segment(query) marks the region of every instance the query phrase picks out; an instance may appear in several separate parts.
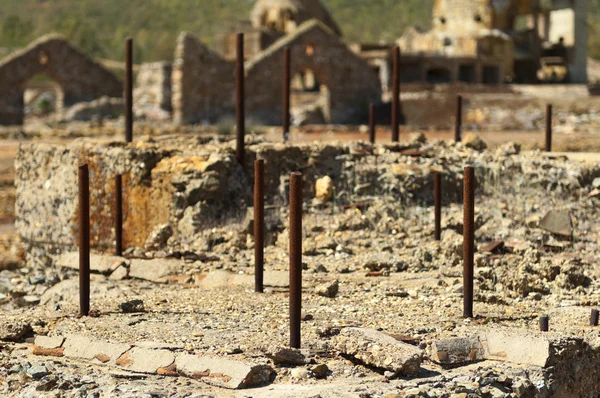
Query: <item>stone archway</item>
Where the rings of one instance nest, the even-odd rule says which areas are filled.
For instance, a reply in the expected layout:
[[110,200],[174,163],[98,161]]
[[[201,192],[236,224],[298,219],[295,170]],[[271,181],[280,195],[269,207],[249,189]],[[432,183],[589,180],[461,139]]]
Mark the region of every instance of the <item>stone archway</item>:
[[48,35],[40,38],[25,48],[12,54],[0,61],[0,125],[18,125],[23,123],[24,113],[23,95],[27,81],[37,74],[45,74],[59,85],[62,91],[62,99],[64,107],[69,107],[77,103],[90,101],[104,96],[115,97],[121,97],[123,90],[122,84],[112,73],[71,45],[62,36],[54,35]]

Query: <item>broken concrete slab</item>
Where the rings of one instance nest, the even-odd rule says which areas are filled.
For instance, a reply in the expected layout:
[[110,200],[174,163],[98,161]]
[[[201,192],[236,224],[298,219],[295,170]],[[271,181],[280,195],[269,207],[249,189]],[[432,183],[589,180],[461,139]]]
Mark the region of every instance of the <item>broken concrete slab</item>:
[[63,343],[64,353],[64,357],[92,360],[97,360],[104,363],[116,364],[117,359],[123,355],[127,351],[132,347],[128,344],[118,343],[109,343],[90,339],[86,336],[78,335],[68,335]]
[[203,357],[187,354],[183,354],[178,356],[175,363],[178,373],[188,377],[194,378],[215,386],[233,389],[237,389],[255,386],[263,385],[271,382],[275,372],[269,365],[253,364],[240,361],[227,359],[216,357]]
[[341,330],[338,336],[333,339],[334,348],[342,354],[349,355],[367,365],[391,371],[397,374],[413,375],[419,372],[423,354],[422,350],[408,344],[399,341],[388,335],[373,329],[357,327],[349,327]]
[[573,233],[573,226],[571,217],[569,213],[564,211],[558,211],[552,210],[547,213],[539,222],[539,227],[545,230],[554,234],[569,237],[571,237]]
[[[126,264],[127,260],[123,257],[95,254],[91,253],[90,256],[90,269],[92,272],[96,272],[104,274],[109,274],[121,266]],[[64,268],[75,269],[79,269],[79,252],[67,252],[59,256],[55,263],[56,266]]]
[[[229,286],[233,285],[248,286],[254,286],[254,275],[238,274],[228,271],[218,270],[201,275],[199,281],[199,285],[209,287]],[[289,274],[284,271],[270,271],[265,273],[264,278],[264,285],[268,287],[285,288],[289,286]]]
[[519,330],[499,329],[487,330],[479,336],[484,352],[485,358],[490,359],[534,366],[544,367],[548,364],[550,357],[550,340],[547,335]]
[[471,336],[469,337],[462,337],[450,338],[434,341],[431,347],[431,351],[430,358],[435,362],[444,366],[458,366],[479,361],[485,359],[483,347],[478,337],[476,336]]
[[165,350],[156,350],[137,347],[135,347],[124,353],[117,359],[116,364],[122,368],[131,371],[143,373],[157,373],[158,370],[162,368],[167,368],[173,364],[175,360],[175,356],[171,351]]
[[173,259],[131,259],[129,267],[129,277],[147,280],[152,282],[163,283],[167,281],[169,276],[180,274],[182,264],[181,260]]

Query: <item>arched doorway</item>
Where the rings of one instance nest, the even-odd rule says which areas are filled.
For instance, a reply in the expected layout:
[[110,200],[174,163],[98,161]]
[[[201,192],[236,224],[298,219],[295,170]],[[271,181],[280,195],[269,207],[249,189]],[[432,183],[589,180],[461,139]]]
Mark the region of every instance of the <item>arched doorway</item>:
[[40,73],[33,76],[22,84],[23,100],[23,107],[25,118],[32,117],[47,117],[50,115],[62,112],[64,105],[64,93],[59,83],[54,80],[45,73]]
[[295,74],[291,80],[291,96],[290,100],[291,106],[292,121],[294,125],[321,124],[330,122],[330,92],[327,86],[320,81],[317,75],[312,69],[307,68],[301,70]]

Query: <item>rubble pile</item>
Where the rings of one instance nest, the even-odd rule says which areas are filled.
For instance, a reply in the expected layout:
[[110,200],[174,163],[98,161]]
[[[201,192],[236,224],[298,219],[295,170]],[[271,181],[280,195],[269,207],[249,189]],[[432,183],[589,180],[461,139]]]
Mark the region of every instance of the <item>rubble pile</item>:
[[[600,305],[597,218],[600,165],[534,152],[523,152],[512,143],[491,152],[480,146],[426,141],[416,136],[406,145],[330,144],[277,145],[255,136],[248,137],[245,166],[236,163],[232,141],[188,136],[141,141],[133,145],[115,144],[22,145],[17,160],[17,230],[28,255],[22,266],[0,271],[0,293],[3,311],[0,315],[0,393],[26,397],[51,391],[56,396],[245,396],[228,390],[251,387],[254,396],[357,397],[515,397],[594,396],[599,390],[600,351],[596,328],[588,326],[590,310]],[[295,169],[304,174],[302,349],[289,349],[288,278],[289,251],[288,175]],[[77,163],[90,163],[92,208],[91,301],[93,316],[78,318],[77,233]],[[476,166],[475,229],[475,319],[462,319],[462,173],[464,165]],[[265,294],[254,294],[254,250],[252,198],[252,165],[255,158],[265,159]],[[124,174],[124,256],[115,256],[111,205],[114,174]],[[442,239],[433,239],[433,172],[443,173]],[[549,314],[550,333],[539,333],[538,318]]]

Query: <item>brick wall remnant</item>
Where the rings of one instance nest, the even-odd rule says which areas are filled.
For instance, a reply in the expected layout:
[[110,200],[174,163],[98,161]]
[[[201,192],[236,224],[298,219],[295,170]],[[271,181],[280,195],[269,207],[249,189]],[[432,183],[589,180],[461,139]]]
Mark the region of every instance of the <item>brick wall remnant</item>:
[[17,51],[0,61],[0,125],[17,125],[23,123],[24,115],[24,103],[23,96],[27,81],[38,74],[44,74],[55,81],[61,88],[63,104],[58,104],[57,108],[68,107],[80,102],[88,102],[103,96],[114,97],[122,96],[123,87],[121,82],[109,71],[69,43],[62,36],[53,34],[41,37],[23,49]]

